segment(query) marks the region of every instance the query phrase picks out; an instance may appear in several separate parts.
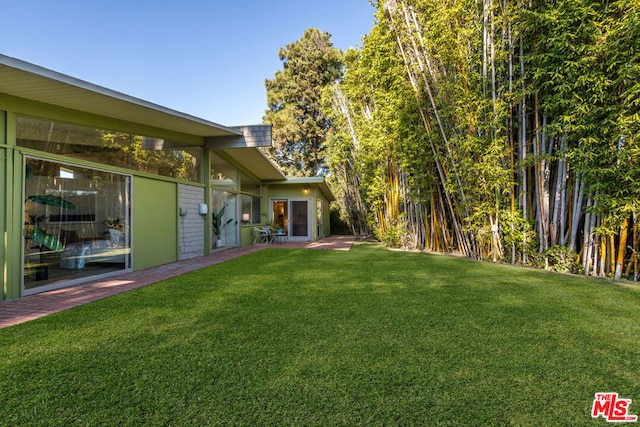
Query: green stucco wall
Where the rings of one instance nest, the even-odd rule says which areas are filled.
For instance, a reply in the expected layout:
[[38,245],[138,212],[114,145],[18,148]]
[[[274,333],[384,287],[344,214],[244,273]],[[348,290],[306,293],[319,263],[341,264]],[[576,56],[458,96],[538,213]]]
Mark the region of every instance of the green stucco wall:
[[268,198],[274,199],[277,198],[306,198],[314,196],[315,189],[311,188],[309,192],[305,194],[304,189],[306,185],[298,184],[289,184],[285,185],[270,185],[268,191]]
[[177,230],[178,216],[177,208],[178,204],[178,189],[176,183],[161,181],[138,177],[134,177],[132,194],[133,200],[133,263],[134,271],[148,267],[178,261],[178,234]]
[[240,229],[240,246],[247,246],[253,244],[254,238],[254,234],[253,230],[255,226],[257,226],[257,224],[255,225],[247,226],[241,226]]
[[[2,292],[0,296],[0,301],[7,299],[7,295],[9,284],[6,279],[9,272],[8,269],[12,267],[7,261],[7,253],[4,242],[8,235],[6,219],[8,211],[7,196],[8,189],[6,176],[7,172],[6,163],[7,150],[0,148],[0,189],[1,193],[0,200],[0,231],[3,237],[2,242],[0,245],[0,260],[1,272],[3,279],[3,285]],[[4,128],[0,131],[4,132]]]
[[[2,192],[0,199],[0,229],[2,233],[2,243],[0,247],[0,262],[2,267],[3,285],[0,301],[14,299],[20,297],[22,274],[21,264],[22,250],[22,196],[23,174],[22,155],[10,149],[0,148],[0,188]],[[0,125],[0,131],[3,135],[2,139],[4,143],[6,134],[11,131],[5,125],[3,112],[3,119]]]
[[5,185],[6,191],[6,203],[7,208],[4,213],[5,217],[5,231],[4,240],[6,252],[5,289],[5,299],[12,299],[20,297],[22,279],[22,270],[21,263],[13,260],[21,260],[22,254],[22,232],[23,226],[22,221],[23,199],[22,201],[23,169],[23,161],[21,155],[12,150],[6,150],[6,160],[5,164],[7,168]]
[[[319,237],[317,231],[318,219],[316,213],[316,204],[318,200],[322,200],[323,204],[323,230],[322,234],[326,236],[330,235],[329,212],[329,203],[318,188],[311,184],[274,184],[267,187],[266,195],[267,205],[269,205],[269,200],[276,199],[309,199],[311,204],[311,211],[312,239],[316,241]],[[267,206],[267,211],[268,213],[271,206]]]
[[12,122],[14,116],[3,105],[0,111],[0,230],[2,234],[2,244],[0,244],[0,263],[2,278],[2,290],[0,294],[0,301],[14,299],[20,297],[22,278],[22,233],[23,227],[22,220],[23,202],[22,197],[23,175],[23,159],[22,154],[12,150],[15,139],[15,126]]

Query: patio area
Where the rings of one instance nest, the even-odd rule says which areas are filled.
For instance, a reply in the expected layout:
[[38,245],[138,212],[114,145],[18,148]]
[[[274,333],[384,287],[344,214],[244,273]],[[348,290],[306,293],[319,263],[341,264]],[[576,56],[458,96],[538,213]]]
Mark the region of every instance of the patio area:
[[149,268],[79,285],[33,295],[10,301],[0,303],[0,328],[11,326],[124,292],[145,286],[192,271],[207,267],[254,252],[272,247],[281,248],[299,249],[350,250],[355,238],[351,236],[333,236],[320,239],[315,242],[290,242],[237,247],[217,251],[213,254]]

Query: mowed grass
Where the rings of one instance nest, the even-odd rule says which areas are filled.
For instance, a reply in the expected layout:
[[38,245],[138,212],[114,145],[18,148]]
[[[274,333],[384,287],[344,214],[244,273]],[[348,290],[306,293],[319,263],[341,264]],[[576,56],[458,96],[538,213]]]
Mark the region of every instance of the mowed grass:
[[592,420],[591,407],[596,392],[614,392],[633,400],[629,413],[640,414],[640,288],[606,281],[435,255],[390,251],[376,244],[360,244],[348,252],[269,249],[141,289],[0,331],[0,424],[9,426],[223,425],[606,425],[604,419]]

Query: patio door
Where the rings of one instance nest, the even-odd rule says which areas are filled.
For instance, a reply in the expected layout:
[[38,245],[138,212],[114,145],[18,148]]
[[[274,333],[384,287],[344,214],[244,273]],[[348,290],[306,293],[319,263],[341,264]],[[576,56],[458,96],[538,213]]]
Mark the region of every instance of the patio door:
[[226,207],[225,218],[222,220],[225,225],[222,230],[222,235],[223,245],[226,247],[238,245],[238,227],[237,200],[238,196],[236,194],[226,193]]
[[306,200],[290,200],[291,210],[291,218],[290,225],[291,231],[290,236],[293,237],[301,237],[299,238],[309,237],[309,221],[308,208],[309,202]]
[[238,246],[238,205],[237,200],[238,196],[234,193],[216,189],[212,189],[211,205],[212,215],[212,248]]
[[24,202],[23,259],[23,296],[82,283],[101,277],[118,274],[131,268],[132,243],[131,194],[131,176],[70,164],[26,156],[24,166],[26,171],[23,198]]
[[287,231],[289,240],[296,241],[308,241],[312,240],[311,225],[312,223],[310,209],[311,204],[309,198],[298,198],[296,199],[280,199],[271,201],[272,211],[272,220],[276,223],[282,226]]

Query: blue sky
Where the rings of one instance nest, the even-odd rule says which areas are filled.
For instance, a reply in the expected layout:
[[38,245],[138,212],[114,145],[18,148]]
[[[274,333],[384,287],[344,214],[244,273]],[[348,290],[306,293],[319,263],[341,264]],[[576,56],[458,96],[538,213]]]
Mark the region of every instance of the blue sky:
[[362,38],[374,25],[374,7],[366,0],[292,1],[288,0],[260,1],[186,0],[181,1],[117,0],[104,1],[82,0],[19,0],[3,5],[3,24],[0,28],[0,53],[19,59],[173,109],[225,125],[259,124],[267,107],[264,80],[273,77],[282,64],[277,55],[279,48],[300,39],[305,29],[312,27],[331,33],[334,45],[341,50],[362,45]]

